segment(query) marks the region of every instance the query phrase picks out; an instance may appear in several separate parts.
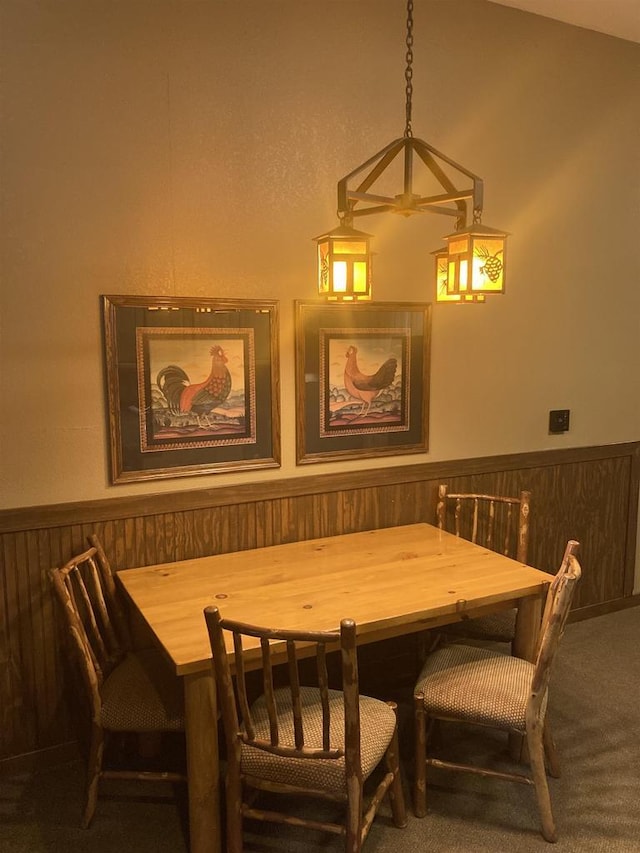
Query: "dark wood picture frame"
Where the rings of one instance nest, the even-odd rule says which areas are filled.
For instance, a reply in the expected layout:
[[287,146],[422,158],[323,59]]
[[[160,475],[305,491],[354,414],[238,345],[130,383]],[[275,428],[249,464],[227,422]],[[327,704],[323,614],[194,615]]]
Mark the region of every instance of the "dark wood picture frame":
[[110,475],[112,484],[280,466],[279,344],[278,303],[273,300],[250,300],[102,295],[102,306],[110,452]]
[[375,302],[352,304],[296,301],[296,387],[297,421],[296,427],[297,465],[344,459],[427,452],[428,446],[431,305],[427,303]]

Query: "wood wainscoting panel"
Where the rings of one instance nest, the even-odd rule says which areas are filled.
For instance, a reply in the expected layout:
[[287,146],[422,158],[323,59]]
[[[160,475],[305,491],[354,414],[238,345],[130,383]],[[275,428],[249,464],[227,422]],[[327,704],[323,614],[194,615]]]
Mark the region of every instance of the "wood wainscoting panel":
[[523,488],[531,491],[529,563],[539,569],[554,573],[562,557],[564,546],[569,539],[577,539],[581,546],[579,556],[583,570],[582,577],[575,594],[574,609],[622,598],[633,592],[634,542],[629,542],[629,514],[632,485],[637,496],[638,483],[632,484],[633,457],[613,457],[581,462],[570,462],[515,471],[504,471],[448,479],[451,491],[517,495]]
[[[253,484],[0,511],[0,766],[30,752],[49,750],[51,754],[78,737],[66,700],[67,669],[62,645],[63,633],[53,605],[47,570],[85,549],[89,533],[97,533],[115,570],[369,529],[435,520],[438,483],[447,482],[452,490],[515,494],[524,488],[532,491],[529,563],[539,569],[555,571],[568,538],[580,540],[583,574],[574,608],[593,615],[637,603],[633,595],[640,474],[640,442],[608,446],[536,452],[496,457],[407,465],[275,480],[267,474]],[[401,637],[392,644],[363,652],[363,674],[386,679],[411,670],[412,661],[405,653]],[[382,658],[391,654],[393,665]]]

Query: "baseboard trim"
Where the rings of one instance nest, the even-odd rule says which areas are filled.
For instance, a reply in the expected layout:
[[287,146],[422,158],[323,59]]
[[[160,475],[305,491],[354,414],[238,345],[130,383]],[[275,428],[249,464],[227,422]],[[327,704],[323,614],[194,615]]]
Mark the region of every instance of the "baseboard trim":
[[572,622],[576,622],[629,608],[640,605],[640,594],[636,594],[627,597],[599,603],[581,608],[571,612],[568,621]]
[[0,776],[8,776],[40,770],[77,760],[80,756],[78,743],[74,741],[61,744],[48,748],[14,756],[0,760]]

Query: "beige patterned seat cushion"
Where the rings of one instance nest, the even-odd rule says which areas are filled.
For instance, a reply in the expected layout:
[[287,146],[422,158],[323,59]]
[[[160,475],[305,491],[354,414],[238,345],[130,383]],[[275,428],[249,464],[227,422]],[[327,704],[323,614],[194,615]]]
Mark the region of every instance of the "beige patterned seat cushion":
[[515,633],[516,609],[512,609],[443,626],[442,632],[449,636],[459,636],[481,640],[486,638],[493,641],[512,642]]
[[[307,759],[276,756],[254,747],[243,744],[241,758],[242,772],[269,781],[285,783],[322,791],[345,791],[345,757],[338,759]],[[395,713],[389,705],[377,699],[360,696],[361,758],[363,779],[367,778],[381,760],[392,738],[396,723]],[[305,748],[322,748],[322,712],[317,688],[301,687],[301,695]],[[339,691],[329,690],[330,714],[330,740],[332,748],[344,748],[344,711],[343,694]],[[279,721],[279,739],[281,745],[294,743],[293,722],[289,689],[275,690]],[[264,698],[260,697],[251,708],[257,738],[269,740],[269,723]]]
[[[513,729],[524,732],[526,707],[529,700],[534,667],[530,662],[491,650],[456,644],[452,644],[438,650],[428,657],[417,681],[414,694],[423,697],[426,714],[491,725],[506,730]],[[547,699],[545,695],[542,707],[542,717],[545,711]]]
[[152,649],[127,654],[105,680],[102,690],[102,706],[101,721],[104,728],[116,731],[179,731],[184,729],[184,711],[181,679],[172,674],[160,653]]

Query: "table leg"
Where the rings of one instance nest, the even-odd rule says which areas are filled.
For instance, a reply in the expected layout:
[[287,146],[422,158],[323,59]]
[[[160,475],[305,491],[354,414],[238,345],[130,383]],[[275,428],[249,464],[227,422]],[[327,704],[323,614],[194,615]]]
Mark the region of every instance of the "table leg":
[[529,661],[534,661],[535,651],[542,613],[542,599],[538,595],[520,599],[516,620],[515,633],[513,645],[513,655]]
[[[531,596],[520,600],[516,620],[515,634],[513,644],[513,655],[529,661],[534,661],[535,652],[542,612],[542,596]],[[521,735],[509,734],[509,751],[511,758],[524,763],[528,761],[528,753],[524,739]]]
[[221,853],[220,799],[218,743],[217,734],[217,708],[215,683],[212,673],[203,672],[184,676],[188,785],[190,848],[191,853]]

